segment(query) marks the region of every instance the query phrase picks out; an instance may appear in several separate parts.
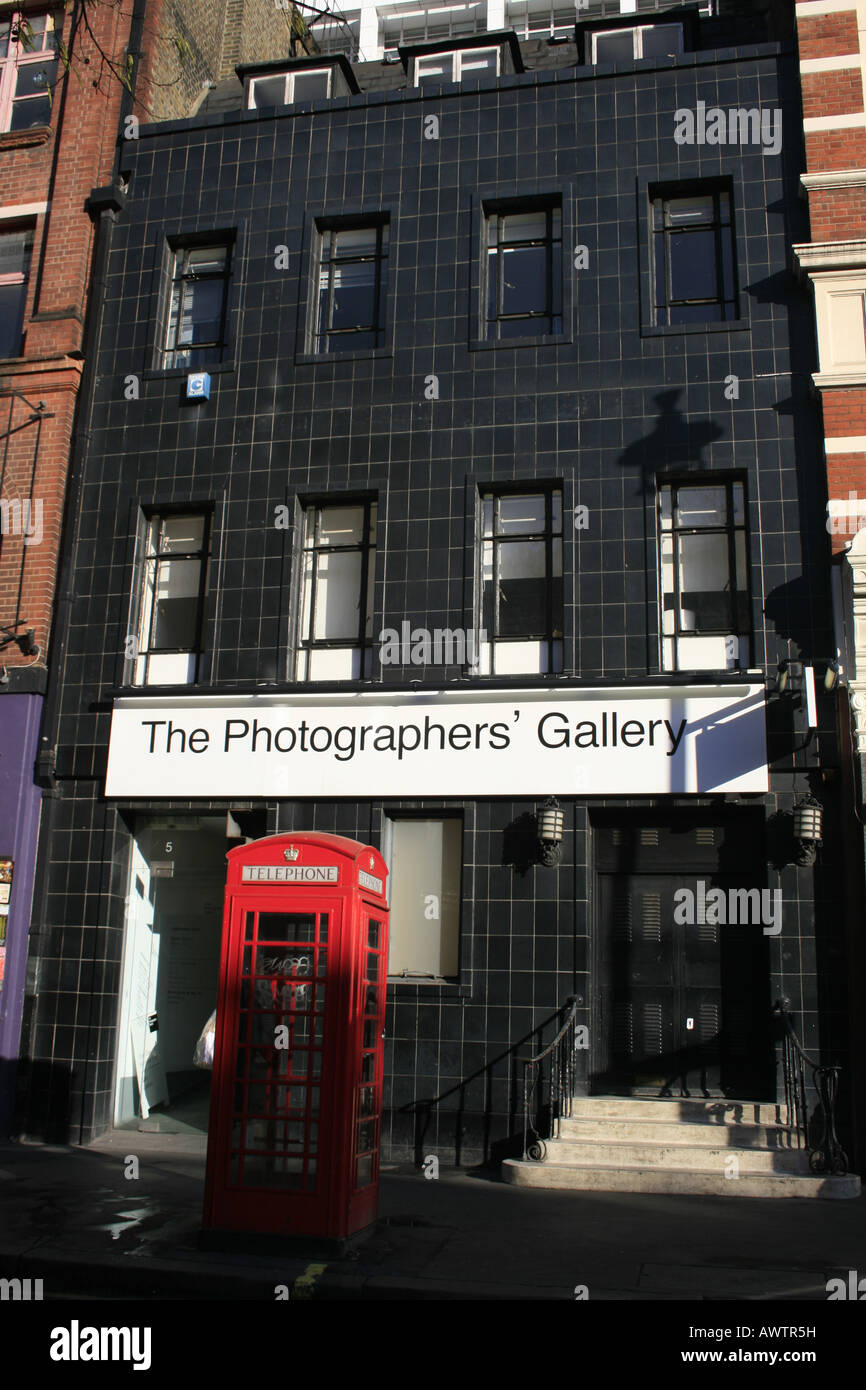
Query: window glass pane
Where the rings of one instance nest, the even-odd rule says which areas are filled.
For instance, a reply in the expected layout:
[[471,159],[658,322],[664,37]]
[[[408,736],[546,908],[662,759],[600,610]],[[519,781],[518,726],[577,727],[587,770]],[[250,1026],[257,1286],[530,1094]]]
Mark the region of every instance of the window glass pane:
[[4,58],[8,55],[10,27],[11,29],[10,21],[0,22],[0,58]]
[[503,542],[498,549],[499,585],[499,636],[516,636],[545,631],[547,609],[546,548],[542,541],[526,542]]
[[541,246],[516,250],[507,248],[500,253],[504,256],[503,268],[502,313],[506,315],[542,312],[548,309],[548,295],[547,276],[548,256],[547,247]]
[[416,85],[423,86],[427,83],[431,85],[452,80],[452,57],[435,56],[437,57],[418,59],[416,63]]
[[57,40],[53,14],[45,15],[27,15],[27,21],[29,33],[26,37],[22,31],[22,47],[25,53],[38,52],[43,50],[56,51]]
[[673,301],[717,298],[718,293],[715,233],[711,230],[695,232],[669,234],[669,243],[671,297]]
[[595,63],[605,63],[633,59],[635,55],[635,31],[631,29],[595,35]]
[[45,63],[35,62],[23,63],[18,67],[15,94],[16,98],[39,95],[44,96],[48,88],[54,83],[56,75],[56,61],[49,61]]
[[671,489],[666,487],[660,492],[660,520],[662,529],[668,530],[671,526]]
[[727,519],[726,489],[722,487],[708,487],[704,488],[677,488],[676,525],[682,527],[696,527],[705,526],[712,527],[725,526]]
[[19,273],[25,275],[28,270],[33,241],[33,234],[30,229],[0,234],[0,275]]
[[51,115],[51,102],[48,96],[13,102],[10,130],[16,131],[49,124]]
[[334,255],[340,258],[346,257],[367,256],[375,255],[377,250],[378,229],[374,227],[364,227],[339,232],[335,239]]
[[344,546],[362,544],[364,537],[364,507],[354,507],[336,508],[326,507],[318,510],[318,544],[324,546]]
[[461,75],[478,74],[486,72],[495,74],[497,69],[497,50],[485,50],[473,52],[472,50],[461,53],[460,62]]
[[512,496],[504,495],[499,502],[499,533],[504,534],[544,532],[545,528],[545,495],[525,496]]
[[331,268],[332,280],[331,320],[329,328],[336,330],[373,326],[375,316],[376,288],[376,262],[359,262],[345,264],[337,263]]
[[205,518],[201,516],[174,516],[163,519],[160,541],[160,549],[162,553],[170,553],[198,551],[202,548]]
[[654,25],[642,29],[640,36],[641,51],[643,58],[677,55],[681,50],[682,45],[681,34],[681,27],[677,25]]
[[746,537],[745,531],[735,532],[734,541],[736,572],[735,623],[737,632],[747,632],[751,627],[748,597],[748,563]]
[[671,200],[666,204],[667,220],[667,225],[672,226],[705,224],[713,222],[715,217],[714,199],[711,195]]
[[[169,343],[179,345],[202,343],[218,343],[221,337],[223,298],[223,280],[207,280],[199,282],[184,281],[173,289],[169,323]],[[180,320],[178,324],[178,312],[180,308]]]
[[159,561],[156,583],[155,621],[150,646],[155,649],[190,648],[196,644],[198,604],[201,564],[200,560]]
[[21,283],[0,285],[0,358],[15,357],[20,355],[27,286],[26,281]]
[[730,228],[722,230],[721,235],[723,295],[726,301],[733,301],[735,294],[733,257],[733,242]]
[[745,521],[744,498],[744,488],[742,483],[733,483],[732,488],[733,510],[733,519],[736,525],[743,525]]
[[283,105],[286,101],[286,76],[282,74],[277,76],[256,79],[251,82],[252,102],[253,106],[258,109]]
[[326,98],[329,94],[330,72],[321,70],[317,72],[296,72],[294,76],[292,100],[296,102]]
[[679,539],[679,575],[681,602],[680,625],[684,631],[730,631],[731,625],[730,582],[727,534],[704,534],[700,535],[682,535]]
[[493,498],[484,498],[482,501],[482,533],[484,537],[492,536],[493,530]]
[[562,497],[560,491],[555,491],[551,497],[551,510],[552,530],[555,535],[562,533]]
[[[391,925],[389,931],[388,972],[446,977],[457,975],[462,823],[457,819],[439,820],[397,820],[393,822],[390,860],[391,880]],[[438,917],[429,916],[431,899],[438,905]]]
[[317,560],[316,606],[313,636],[316,640],[339,640],[359,638],[359,614],[361,583],[362,553],[348,551],[319,554]]
[[544,240],[547,235],[547,216],[545,211],[534,211],[529,213],[519,214],[511,214],[502,219],[503,226],[502,241],[510,243],[515,242],[521,242],[540,239]]
[[191,248],[186,254],[186,267],[187,273],[193,273],[197,276],[207,274],[221,274],[225,269],[227,254],[227,247],[205,247]]

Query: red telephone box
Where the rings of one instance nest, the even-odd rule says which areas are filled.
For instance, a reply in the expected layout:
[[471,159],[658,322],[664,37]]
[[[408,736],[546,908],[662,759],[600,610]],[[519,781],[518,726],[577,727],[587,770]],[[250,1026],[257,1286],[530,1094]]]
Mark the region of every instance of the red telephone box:
[[385,896],[386,864],[377,850],[342,836],[304,832],[267,837],[229,851],[215,1043],[204,1218],[205,1229],[344,1238],[375,1220],[378,1197],[388,913]]

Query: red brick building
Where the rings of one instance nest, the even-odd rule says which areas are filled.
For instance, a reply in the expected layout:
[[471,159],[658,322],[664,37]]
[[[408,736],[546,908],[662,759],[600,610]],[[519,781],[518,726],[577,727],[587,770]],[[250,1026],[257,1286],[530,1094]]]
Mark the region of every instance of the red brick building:
[[75,411],[86,372],[89,298],[99,260],[100,225],[115,217],[123,202],[122,131],[130,114],[143,121],[189,116],[208,89],[238,63],[288,54],[298,45],[296,14],[270,0],[137,0],[121,7],[102,0],[76,0],[66,8],[0,0],[0,1133],[7,1124],[17,1056],[38,827],[45,814],[42,791],[51,789],[51,748],[44,745],[35,775],[50,663],[63,657],[52,649],[52,620],[58,588],[58,563],[76,435],[87,427]]
[[[866,99],[866,2],[862,0],[801,0],[796,5],[807,170],[801,178],[809,206],[811,241],[794,247],[795,261],[813,287],[819,370],[812,375],[822,415],[828,496],[827,521],[832,570],[840,680],[841,772],[840,795],[847,810],[848,934],[852,952],[852,999],[853,1055],[866,1056],[866,1025],[863,1020],[862,987],[866,963],[863,941],[864,904],[862,835],[866,756]],[[861,1135],[866,1127],[866,1087],[862,1077],[854,1083]]]

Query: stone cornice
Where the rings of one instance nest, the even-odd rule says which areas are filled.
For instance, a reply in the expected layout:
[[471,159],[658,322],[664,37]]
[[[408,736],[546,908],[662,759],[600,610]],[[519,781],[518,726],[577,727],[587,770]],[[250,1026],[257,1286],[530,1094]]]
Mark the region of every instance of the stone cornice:
[[854,168],[850,169],[818,171],[811,173],[803,173],[800,180],[802,187],[809,193],[818,190],[837,190],[862,186],[866,186],[866,168]]
[[792,250],[797,266],[808,273],[825,271],[866,268],[866,239],[847,239],[840,241],[818,242],[794,244]]

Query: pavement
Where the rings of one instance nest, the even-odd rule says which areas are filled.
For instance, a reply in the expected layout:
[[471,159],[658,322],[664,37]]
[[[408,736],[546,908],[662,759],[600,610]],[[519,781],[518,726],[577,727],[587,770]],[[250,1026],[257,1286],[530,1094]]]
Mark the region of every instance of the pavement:
[[43,1299],[275,1300],[278,1285],[293,1299],[475,1300],[800,1301],[826,1302],[828,1279],[866,1276],[866,1197],[844,1201],[565,1192],[522,1189],[502,1183],[497,1170],[441,1170],[433,1181],[411,1166],[387,1168],[381,1178],[379,1219],[368,1235],[343,1254],[323,1254],[313,1246],[260,1253],[199,1248],[205,1165],[205,1140],[197,1135],[114,1131],[88,1148],[0,1141],[0,1278],[43,1278]]

